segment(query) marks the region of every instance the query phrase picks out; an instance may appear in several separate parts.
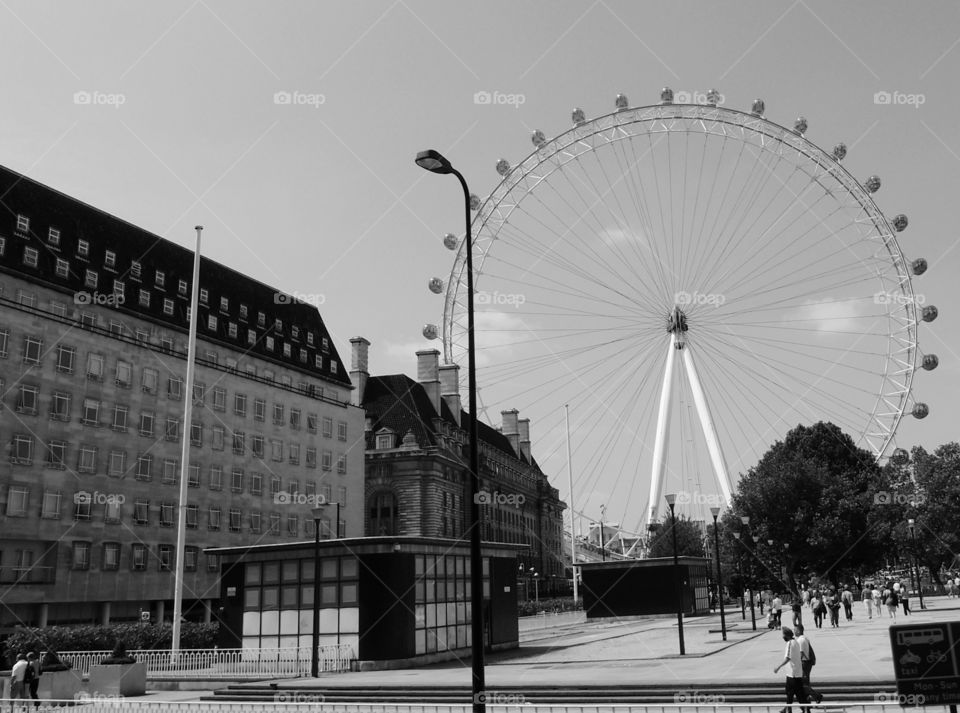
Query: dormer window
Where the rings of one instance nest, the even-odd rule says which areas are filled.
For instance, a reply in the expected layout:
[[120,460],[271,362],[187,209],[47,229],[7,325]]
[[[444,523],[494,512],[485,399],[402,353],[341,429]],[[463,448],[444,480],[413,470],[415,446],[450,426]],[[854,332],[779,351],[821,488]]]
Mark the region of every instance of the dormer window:
[[208,289],[204,288],[200,288],[199,298],[199,302],[203,305],[208,305],[209,295]]
[[84,258],[89,258],[89,243],[87,240],[79,239],[77,245],[77,256]]
[[157,270],[155,274],[155,286],[162,289],[165,285],[165,273],[161,271]]
[[88,269],[85,272],[85,285],[92,288],[96,288],[98,285],[98,274],[94,271]]
[[104,263],[105,267],[113,269],[116,265],[116,253],[112,251],[108,250],[105,253],[105,258]]
[[38,257],[39,253],[37,249],[28,246],[24,248],[23,263],[30,267],[37,267],[38,263]]
[[58,277],[63,278],[67,278],[69,274],[69,263],[65,260],[58,258],[56,260],[55,273]]
[[150,295],[149,291],[140,288],[138,295],[138,301],[140,306],[146,307],[150,307]]
[[246,321],[248,317],[248,307],[244,304],[240,304],[239,309],[239,319],[242,321]]
[[291,325],[291,335],[293,339],[298,339],[299,337],[299,327],[295,325]]
[[393,430],[388,428],[383,428],[376,433],[375,442],[375,446],[376,450],[386,450],[394,448],[395,438],[395,434]]
[[59,229],[53,228],[49,228],[48,235],[48,243],[53,247],[59,247],[61,235]]
[[262,312],[258,312],[258,326],[263,327],[265,326],[265,314]]
[[213,315],[208,315],[208,329],[212,331],[217,331],[217,317]]
[[288,357],[288,359],[291,355],[291,345],[288,343],[284,342],[283,345],[283,353],[284,357]]
[[30,220],[27,216],[18,213],[17,217],[16,232],[27,233],[29,232]]
[[307,333],[307,342],[308,346],[314,346],[315,342],[314,335],[314,333],[309,331]]
[[130,275],[132,279],[139,281],[141,278],[141,263],[137,261],[132,261],[130,269]]
[[182,295],[186,295],[188,291],[188,284],[186,280],[180,279],[178,282],[178,292]]
[[221,312],[229,312],[229,299],[226,297],[220,297],[220,308]]

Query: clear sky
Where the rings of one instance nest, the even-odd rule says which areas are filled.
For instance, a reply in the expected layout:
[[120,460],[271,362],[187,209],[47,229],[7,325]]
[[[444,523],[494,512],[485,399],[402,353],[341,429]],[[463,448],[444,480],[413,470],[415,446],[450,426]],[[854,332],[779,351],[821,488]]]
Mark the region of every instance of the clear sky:
[[[462,232],[462,202],[454,180],[427,174],[412,163],[418,149],[442,150],[466,176],[474,192],[484,197],[499,183],[495,162],[503,156],[516,163],[531,151],[530,132],[538,128],[551,137],[570,127],[570,110],[580,105],[590,117],[611,112],[616,93],[625,93],[633,106],[657,103],[662,86],[690,92],[719,88],[726,105],[747,110],[756,96],[765,99],[768,118],[788,126],[799,113],[809,119],[808,139],[827,148],[842,139],[850,148],[844,166],[859,178],[878,173],[884,182],[875,200],[888,216],[903,211],[911,222],[899,240],[908,257],[927,257],[930,269],[913,288],[941,311],[938,321],[920,326],[920,349],[940,355],[940,369],[918,374],[914,395],[932,410],[922,423],[907,417],[897,437],[898,446],[934,446],[957,438],[960,338],[956,303],[960,232],[952,217],[960,190],[959,96],[955,79],[960,73],[960,5],[952,0],[922,2],[765,0],[737,2],[406,1],[332,2],[47,2],[10,0],[0,3],[0,52],[6,71],[0,126],[0,163],[190,248],[195,224],[204,224],[204,254],[288,292],[314,296],[346,362],[350,336],[363,335],[371,341],[371,372],[415,374],[415,350],[431,346],[419,335],[424,324],[442,321],[442,298],[426,290],[430,276],[448,277],[453,254],[441,246],[444,232]],[[614,494],[599,481],[583,485],[588,507],[596,508]],[[534,455],[556,449],[557,433],[547,444],[533,422]],[[567,499],[562,457],[548,460],[556,484]],[[478,91],[514,96],[506,103],[476,104]],[[876,103],[877,92],[890,92],[893,103]]]

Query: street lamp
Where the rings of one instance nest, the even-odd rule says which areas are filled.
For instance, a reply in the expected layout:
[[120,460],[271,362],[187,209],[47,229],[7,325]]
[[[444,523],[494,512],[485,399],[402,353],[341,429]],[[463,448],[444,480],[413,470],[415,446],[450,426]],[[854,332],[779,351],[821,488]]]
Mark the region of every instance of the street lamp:
[[[749,572],[748,577],[750,581],[750,605],[751,611],[752,629],[756,632],[755,601],[754,603],[755,595],[753,587],[754,585],[754,575],[753,577],[755,550],[749,561]],[[741,521],[744,527],[749,527],[750,516],[741,516]],[[759,541],[759,536],[753,536],[753,540],[755,544]],[[747,546],[744,542],[745,548]]]
[[671,517],[673,534],[673,549],[674,573],[677,583],[678,608],[677,612],[679,644],[679,650],[681,655],[685,655],[685,651],[683,625],[683,598],[682,579],[680,575],[678,560],[678,553],[675,506],[676,494],[671,493],[666,495],[665,497],[671,513]]
[[320,524],[324,508],[319,506],[312,509],[315,534],[314,549],[314,569],[312,637],[311,670],[311,676],[315,678],[319,677],[319,621],[320,599]]
[[472,642],[471,647],[473,708],[475,713],[485,713],[485,686],[483,636],[484,629],[483,614],[483,577],[480,532],[479,493],[480,492],[476,380],[473,268],[469,189],[464,178],[441,153],[431,149],[419,152],[415,159],[416,164],[424,169],[437,174],[452,174],[457,177],[463,190],[465,213],[465,241],[467,282],[469,435],[470,459],[469,465],[471,489],[470,519],[471,605]]
[[720,511],[720,507],[711,507],[711,512],[714,523],[714,545],[716,561],[717,577],[717,593],[720,609],[721,622],[722,640],[727,641],[727,636],[725,622],[725,615],[723,597],[722,576],[720,562],[720,557],[718,527],[718,516]]
[[[738,577],[740,584],[742,593],[741,600],[741,606],[742,620],[745,621],[746,590],[745,583],[742,572],[742,555],[738,547],[737,560],[737,565]],[[734,531],[732,534],[739,543],[741,535],[741,531]]]
[[916,555],[916,544],[915,521],[912,517],[908,521],[908,528],[914,551],[914,557],[913,557],[916,569],[917,589],[921,610],[925,609],[922,592],[922,588],[921,571],[918,559]]
[[783,581],[791,595],[794,593],[792,577],[791,579],[788,566],[789,550],[789,542],[784,543],[783,569],[787,578],[785,581],[782,576],[781,579]]
[[533,575],[535,587],[535,602],[539,612],[539,588],[538,586],[540,573],[536,572]]
[[599,541],[601,553],[602,561],[605,561],[604,533],[603,528],[603,520],[605,512],[605,505],[601,505],[600,508],[601,516],[600,514],[599,529]]

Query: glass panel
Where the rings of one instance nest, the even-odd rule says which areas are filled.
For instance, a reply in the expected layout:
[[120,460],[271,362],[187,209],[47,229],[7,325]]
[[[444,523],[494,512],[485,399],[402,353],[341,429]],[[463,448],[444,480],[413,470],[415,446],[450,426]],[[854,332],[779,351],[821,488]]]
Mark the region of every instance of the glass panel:
[[435,627],[436,623],[436,604],[428,604],[426,607],[426,624],[427,628]]
[[298,603],[297,595],[298,593],[298,587],[294,586],[286,586],[282,588],[282,599],[281,606],[285,609],[292,609],[297,607]]
[[357,604],[357,584],[341,584],[341,605]]
[[421,628],[425,627],[426,623],[425,605],[421,604],[415,606],[415,628]]
[[270,584],[279,582],[279,563],[275,562],[270,563],[265,563],[263,566],[263,584]]
[[425,580],[419,579],[416,583],[416,588],[415,603],[421,603],[425,601]]
[[447,624],[446,617],[446,605],[440,603],[437,607],[437,626],[442,627]]
[[282,576],[284,582],[298,581],[298,560],[293,560],[291,561],[284,561],[282,564]]
[[251,588],[244,591],[244,608],[248,610],[260,610],[260,588]]
[[304,607],[311,607],[312,609],[313,603],[314,589],[312,585],[305,585],[300,588],[301,600]]
[[426,590],[426,601],[431,602],[435,601],[435,581],[431,579],[432,580],[425,580]]
[[415,558],[415,576],[420,577],[424,572],[424,557],[418,554]]
[[250,563],[245,565],[245,578],[244,583],[247,585],[259,585],[260,581],[261,567],[259,563]]
[[321,605],[337,605],[337,585],[321,585]]
[[338,563],[336,558],[329,558],[321,560],[321,579],[337,579],[337,565]]
[[354,578],[358,576],[358,563],[356,559],[351,557],[341,559],[341,578],[344,579]]
[[279,599],[279,594],[278,587],[263,587],[263,596],[262,609],[275,609],[278,607]]
[[426,636],[424,630],[417,630],[415,633],[415,653],[419,655],[426,652]]
[[314,577],[314,563],[312,559],[300,560],[301,582],[313,581]]
[[456,597],[456,581],[452,580],[447,580],[446,587],[446,599],[449,601],[453,601]]

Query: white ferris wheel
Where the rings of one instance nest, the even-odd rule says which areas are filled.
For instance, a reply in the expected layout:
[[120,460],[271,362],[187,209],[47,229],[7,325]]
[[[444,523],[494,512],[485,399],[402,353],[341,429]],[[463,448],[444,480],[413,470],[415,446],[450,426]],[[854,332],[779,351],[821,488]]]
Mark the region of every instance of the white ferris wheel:
[[[621,522],[639,531],[656,518],[665,484],[686,494],[694,507],[701,492],[728,503],[738,473],[747,471],[773,443],[798,424],[832,421],[878,458],[905,456],[893,439],[903,416],[926,417],[929,408],[912,397],[916,369],[935,369],[938,357],[918,350],[919,323],[935,319],[938,311],[915,294],[911,279],[927,270],[926,260],[905,258],[896,236],[908,226],[904,214],[888,219],[873,200],[881,179],[857,180],[842,164],[847,149],[842,143],[827,152],[805,138],[808,123],[802,116],[787,128],[765,118],[764,101],[756,100],[748,112],[717,105],[720,94],[711,90],[705,104],[680,104],[665,87],[659,104],[634,108],[619,94],[614,112],[588,121],[582,109],[573,110],[573,126],[551,140],[538,130],[531,135],[535,149],[515,166],[502,158],[495,167],[502,179],[485,200],[472,199],[478,397],[485,412],[516,408],[534,420],[540,465],[559,476],[563,471],[563,404],[569,404],[575,427],[577,491],[600,491],[623,508]],[[444,245],[457,252],[448,282],[431,279],[431,290],[445,294],[442,334],[445,361],[467,367],[466,266],[464,240],[447,234]],[[425,337],[442,331],[428,324]]]

